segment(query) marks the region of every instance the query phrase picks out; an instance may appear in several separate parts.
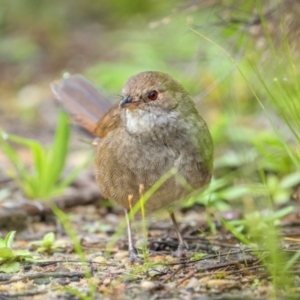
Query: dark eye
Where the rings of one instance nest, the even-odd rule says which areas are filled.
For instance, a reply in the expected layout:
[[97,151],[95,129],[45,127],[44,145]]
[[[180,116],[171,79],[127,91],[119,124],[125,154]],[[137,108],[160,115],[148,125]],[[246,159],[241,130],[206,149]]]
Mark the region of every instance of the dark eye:
[[155,91],[151,91],[148,95],[148,98],[153,101],[157,99],[158,95],[158,92],[154,90]]

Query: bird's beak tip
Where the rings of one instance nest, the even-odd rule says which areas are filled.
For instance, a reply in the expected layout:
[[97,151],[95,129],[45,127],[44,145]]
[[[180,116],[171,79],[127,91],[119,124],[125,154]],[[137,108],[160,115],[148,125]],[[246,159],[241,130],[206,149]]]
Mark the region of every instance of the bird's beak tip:
[[132,98],[129,94],[129,96],[127,96],[120,102],[119,107],[122,108],[128,103],[131,103],[132,102]]

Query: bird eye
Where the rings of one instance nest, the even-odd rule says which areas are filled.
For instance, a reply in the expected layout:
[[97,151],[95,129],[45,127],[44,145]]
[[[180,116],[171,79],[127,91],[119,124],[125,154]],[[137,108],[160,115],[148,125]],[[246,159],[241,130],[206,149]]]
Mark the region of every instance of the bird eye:
[[158,92],[155,90],[151,91],[148,95],[148,98],[153,101],[157,99],[158,95]]

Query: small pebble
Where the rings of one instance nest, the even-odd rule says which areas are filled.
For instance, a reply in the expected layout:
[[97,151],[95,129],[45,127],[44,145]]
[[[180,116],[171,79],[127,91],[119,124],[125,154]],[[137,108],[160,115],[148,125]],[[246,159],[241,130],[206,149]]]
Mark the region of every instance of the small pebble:
[[68,285],[70,282],[69,278],[61,278],[58,280],[56,281],[61,285]]
[[158,255],[156,256],[151,258],[152,261],[155,262],[163,262],[167,259],[164,258],[166,257],[162,255]]
[[194,289],[198,287],[199,287],[200,283],[199,284],[199,280],[194,277],[190,279],[186,287],[188,290],[188,288],[192,288]]
[[92,261],[96,263],[107,263],[107,259],[105,257],[101,256],[96,256],[98,257],[94,257]]
[[156,267],[152,269],[152,268],[148,270],[148,273],[150,277],[153,277],[158,275],[164,271],[165,269],[165,267],[163,266],[156,266]]
[[128,252],[126,251],[120,251],[118,252],[114,255],[114,256],[115,259],[119,259],[120,260],[128,257]]
[[106,285],[110,284],[111,282],[111,278],[107,277],[103,280],[103,284]]
[[17,281],[19,282],[12,283],[10,286],[10,290],[13,291],[23,291],[29,288],[33,288],[32,287],[30,284],[22,282],[23,281]]
[[150,290],[155,288],[156,284],[154,282],[148,281],[144,280],[146,281],[142,281],[141,284],[141,288],[145,290]]
[[220,289],[225,288],[232,287],[236,285],[237,285],[237,283],[231,280],[215,279],[211,279],[213,280],[209,280],[206,284],[209,288],[215,288]]
[[79,281],[80,279],[78,276],[74,276],[70,278],[70,281],[75,282]]
[[45,284],[45,285],[49,284],[51,280],[48,278],[37,278],[33,280],[34,284],[36,284],[40,285]]

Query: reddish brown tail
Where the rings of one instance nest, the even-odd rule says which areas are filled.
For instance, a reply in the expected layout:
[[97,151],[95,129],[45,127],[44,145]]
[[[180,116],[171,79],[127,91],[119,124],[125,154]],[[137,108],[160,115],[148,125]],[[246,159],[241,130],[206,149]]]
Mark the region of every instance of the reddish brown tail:
[[101,119],[104,114],[109,110],[112,105],[111,101],[103,95],[87,80],[82,76],[77,74],[75,75],[70,75],[57,84],[58,83],[51,83],[51,88],[55,96],[70,115],[74,123],[91,134],[93,134],[95,130],[97,122]]

